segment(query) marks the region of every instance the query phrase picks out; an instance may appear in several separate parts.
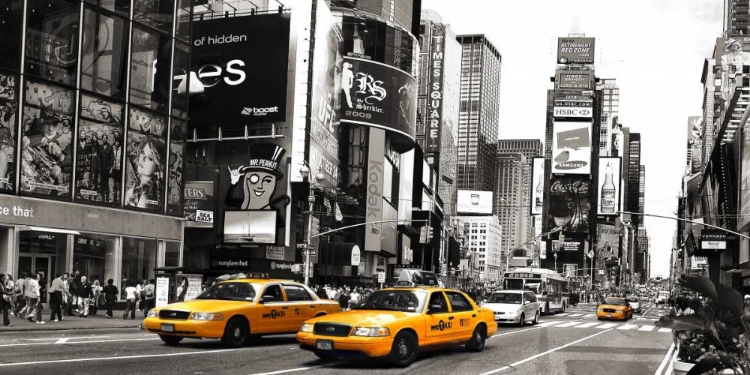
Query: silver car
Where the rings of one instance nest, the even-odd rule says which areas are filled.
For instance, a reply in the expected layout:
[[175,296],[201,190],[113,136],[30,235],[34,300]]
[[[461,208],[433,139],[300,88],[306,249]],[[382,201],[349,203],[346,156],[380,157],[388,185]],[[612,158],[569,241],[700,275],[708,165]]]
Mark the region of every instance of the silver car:
[[521,290],[505,290],[492,293],[482,307],[493,310],[496,323],[514,323],[522,326],[527,323],[536,324],[539,322],[540,310],[540,304],[533,292]]
[[627,300],[630,304],[632,308],[634,313],[642,313],[642,310],[640,304],[639,298],[634,296],[631,296],[626,298]]

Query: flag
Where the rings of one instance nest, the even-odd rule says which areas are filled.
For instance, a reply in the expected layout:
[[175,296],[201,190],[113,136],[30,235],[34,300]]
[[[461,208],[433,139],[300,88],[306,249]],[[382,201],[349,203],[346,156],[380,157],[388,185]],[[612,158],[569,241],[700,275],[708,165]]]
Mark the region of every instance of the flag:
[[335,220],[338,222],[343,222],[343,216],[339,206],[337,202],[334,202],[335,208]]
[[330,214],[332,209],[331,204],[328,198],[324,198],[324,206],[325,206],[327,210],[327,214]]

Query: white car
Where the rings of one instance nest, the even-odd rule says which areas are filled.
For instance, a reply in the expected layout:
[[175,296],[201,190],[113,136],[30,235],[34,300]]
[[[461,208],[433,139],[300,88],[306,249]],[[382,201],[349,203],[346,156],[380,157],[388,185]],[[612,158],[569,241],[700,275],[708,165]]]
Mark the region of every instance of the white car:
[[529,291],[515,290],[504,290],[492,293],[482,307],[487,308],[493,311],[496,323],[514,323],[522,326],[529,322],[533,324],[538,324],[540,313],[540,305],[534,293]]
[[631,296],[626,298],[627,300],[630,304],[632,308],[634,313],[641,313],[642,311],[640,304],[639,298],[638,298],[634,296]]

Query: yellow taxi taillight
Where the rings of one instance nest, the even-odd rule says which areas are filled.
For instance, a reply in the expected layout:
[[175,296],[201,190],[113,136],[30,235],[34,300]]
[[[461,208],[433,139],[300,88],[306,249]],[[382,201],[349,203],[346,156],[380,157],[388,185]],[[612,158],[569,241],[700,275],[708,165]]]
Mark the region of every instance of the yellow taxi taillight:
[[212,321],[219,321],[223,320],[223,315],[218,313],[201,313],[195,312],[197,313],[192,313],[190,317],[191,320]]
[[378,327],[368,328],[370,327],[355,327],[352,332],[351,336],[375,337],[385,337],[390,336],[390,331],[388,328]]
[[314,328],[314,325],[305,323],[304,325],[303,323],[300,329],[300,332],[310,333],[313,332]]

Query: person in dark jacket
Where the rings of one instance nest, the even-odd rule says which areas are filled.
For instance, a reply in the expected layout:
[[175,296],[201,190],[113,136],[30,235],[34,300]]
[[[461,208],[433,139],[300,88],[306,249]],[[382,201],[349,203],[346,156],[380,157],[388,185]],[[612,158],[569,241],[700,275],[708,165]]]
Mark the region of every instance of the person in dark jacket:
[[327,299],[327,293],[324,287],[322,286],[318,286],[316,293],[320,299]]
[[[80,282],[80,276],[78,276],[77,272],[67,280],[68,286],[68,297],[64,315],[67,316],[73,316],[73,311],[72,313],[73,305],[77,304],[78,294],[78,286]],[[76,281],[76,277],[78,278]]]
[[113,279],[108,279],[107,284],[102,291],[104,295],[106,308],[107,309],[106,314],[106,319],[111,319],[113,315],[112,311],[115,303],[117,301],[119,292],[116,286],[113,285]]
[[93,296],[92,286],[85,276],[81,276],[81,284],[78,290],[79,317],[84,317],[84,318],[88,316],[90,300]]

